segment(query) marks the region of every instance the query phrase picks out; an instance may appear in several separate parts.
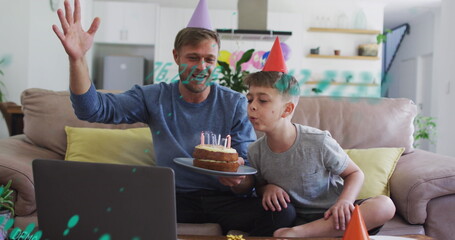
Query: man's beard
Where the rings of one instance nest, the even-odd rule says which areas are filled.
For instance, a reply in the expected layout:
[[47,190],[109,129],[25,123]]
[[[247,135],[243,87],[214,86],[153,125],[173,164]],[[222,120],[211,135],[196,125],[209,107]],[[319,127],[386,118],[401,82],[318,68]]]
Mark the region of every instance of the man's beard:
[[[206,72],[208,71],[203,71],[197,74],[198,75],[193,75],[194,71],[191,71],[189,76],[186,77],[185,81],[182,81],[182,83],[185,87],[188,90],[193,93],[200,93],[207,89],[211,73]],[[192,84],[195,83],[197,84]]]
[[193,93],[200,93],[204,91],[205,91],[208,86],[206,83],[202,84],[199,84],[195,85],[189,84],[193,81],[197,81],[199,80],[191,79],[189,83],[182,83],[186,89]]

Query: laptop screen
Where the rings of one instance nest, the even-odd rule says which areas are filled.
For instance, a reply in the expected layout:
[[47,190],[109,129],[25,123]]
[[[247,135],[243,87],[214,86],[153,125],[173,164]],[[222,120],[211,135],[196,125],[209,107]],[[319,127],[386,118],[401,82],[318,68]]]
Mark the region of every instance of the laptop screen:
[[33,161],[33,170],[34,176],[39,228],[43,233],[42,239],[101,239],[105,240],[114,239],[142,240],[147,239],[176,239],[176,219],[174,173],[171,168],[107,164],[38,159]]

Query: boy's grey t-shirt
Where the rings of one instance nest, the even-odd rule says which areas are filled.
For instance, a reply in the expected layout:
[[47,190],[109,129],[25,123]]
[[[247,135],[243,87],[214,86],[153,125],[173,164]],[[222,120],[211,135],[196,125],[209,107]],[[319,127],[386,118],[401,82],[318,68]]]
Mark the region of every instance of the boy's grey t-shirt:
[[276,153],[272,152],[267,143],[267,137],[265,136],[249,146],[248,157],[252,167],[256,168],[258,172],[255,176],[258,185],[269,183],[274,184],[284,189],[289,195],[292,203],[299,214],[304,214],[323,213],[334,204],[341,193],[343,189],[343,180],[339,175],[345,170],[348,165],[348,156],[339,145],[331,136],[329,132],[306,126],[295,124],[297,131],[297,136],[296,140],[291,148],[285,152],[281,153]]

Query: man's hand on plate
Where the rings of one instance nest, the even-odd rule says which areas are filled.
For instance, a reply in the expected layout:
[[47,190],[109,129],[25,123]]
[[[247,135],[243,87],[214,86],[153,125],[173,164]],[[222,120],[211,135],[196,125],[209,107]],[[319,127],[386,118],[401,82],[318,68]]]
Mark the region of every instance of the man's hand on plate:
[[[226,186],[233,187],[238,185],[247,177],[245,176],[228,176],[230,177],[224,176],[219,176],[218,178],[221,183]],[[244,165],[245,163],[244,159],[241,157],[239,157],[238,160],[240,166]]]

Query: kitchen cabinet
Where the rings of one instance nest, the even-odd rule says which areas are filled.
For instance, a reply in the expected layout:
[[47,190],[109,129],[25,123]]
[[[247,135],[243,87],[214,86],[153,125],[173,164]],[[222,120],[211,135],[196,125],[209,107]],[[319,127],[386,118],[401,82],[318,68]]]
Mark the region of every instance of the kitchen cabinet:
[[121,2],[95,1],[93,4],[93,14],[101,19],[101,24],[95,36],[95,42],[100,43],[131,44],[150,45],[155,44],[158,5],[154,3],[136,2]]

